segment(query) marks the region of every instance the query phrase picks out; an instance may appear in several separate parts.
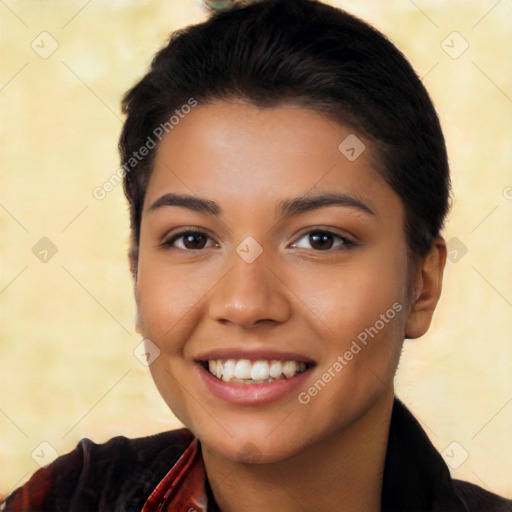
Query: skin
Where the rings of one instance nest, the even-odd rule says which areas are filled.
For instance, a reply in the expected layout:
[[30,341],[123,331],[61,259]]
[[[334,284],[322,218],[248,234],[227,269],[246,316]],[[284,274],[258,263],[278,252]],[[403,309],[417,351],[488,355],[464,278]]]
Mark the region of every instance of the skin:
[[[380,509],[381,482],[393,396],[393,380],[404,338],[417,338],[427,331],[440,294],[446,251],[443,239],[438,236],[427,256],[412,264],[407,260],[403,205],[399,197],[371,167],[372,146],[365,140],[366,150],[352,163],[337,148],[352,131],[313,110],[291,105],[264,109],[238,102],[220,102],[195,107],[159,144],[142,211],[139,260],[132,259],[139,331],[162,351],[149,368],[159,390],[171,410],[201,441],[206,472],[217,502],[224,512],[267,510],[297,511],[324,510],[376,511]],[[264,405],[252,406],[230,404],[210,394],[197,374],[195,359],[206,350],[230,347],[272,347],[305,355],[316,362],[300,392],[309,389],[348,350],[358,334],[374,324],[395,302],[403,307],[307,404],[300,403],[296,392]],[[282,218],[276,213],[280,201],[324,192],[342,192],[364,203],[373,213],[351,206],[332,205]],[[165,193],[190,194],[217,202],[221,212],[218,217],[179,206],[149,207]],[[254,238],[264,250],[252,263],[245,262],[235,250],[248,235]],[[176,240],[173,247],[160,245],[187,227],[206,233],[207,239]],[[326,229],[352,242],[324,235],[324,244],[316,244],[307,233]]]

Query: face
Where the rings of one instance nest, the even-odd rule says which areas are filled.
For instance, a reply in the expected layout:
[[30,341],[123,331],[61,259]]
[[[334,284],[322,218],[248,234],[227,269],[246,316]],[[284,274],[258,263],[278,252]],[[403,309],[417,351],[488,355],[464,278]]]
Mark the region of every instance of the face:
[[135,293],[141,334],[150,341],[149,350],[159,354],[149,367],[158,389],[173,412],[208,447],[228,459],[244,461],[248,450],[256,451],[260,462],[279,461],[341,433],[353,424],[391,388],[406,326],[408,278],[403,206],[398,196],[372,168],[370,144],[354,161],[352,152],[338,146],[353,132],[312,110],[294,106],[263,109],[239,103],[220,103],[197,106],[166,135],[158,149],[143,208]]

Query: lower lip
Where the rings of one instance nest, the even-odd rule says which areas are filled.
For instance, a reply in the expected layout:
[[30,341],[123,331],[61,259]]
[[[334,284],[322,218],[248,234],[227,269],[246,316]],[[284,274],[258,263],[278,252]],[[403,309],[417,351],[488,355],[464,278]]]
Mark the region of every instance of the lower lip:
[[227,402],[239,405],[263,405],[273,401],[276,401],[286,396],[304,384],[305,380],[310,376],[310,368],[294,377],[261,384],[242,384],[222,381],[214,376],[200,364],[196,363],[197,371],[202,381],[210,392],[217,397]]

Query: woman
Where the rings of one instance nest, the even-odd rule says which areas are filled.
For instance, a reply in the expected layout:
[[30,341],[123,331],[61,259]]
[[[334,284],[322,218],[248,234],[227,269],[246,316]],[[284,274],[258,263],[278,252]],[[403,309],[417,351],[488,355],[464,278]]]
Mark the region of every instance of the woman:
[[4,510],[188,510],[457,511],[512,510],[512,502],[468,483],[452,480],[447,467],[413,416],[394,396],[393,381],[404,339],[420,337],[428,330],[441,290],[447,248],[440,233],[449,205],[450,181],[444,138],[434,108],[423,85],[401,53],[379,32],[346,13],[312,0],[265,0],[240,6],[175,34],[154,59],[149,73],[123,98],[126,118],[119,145],[131,218],[130,262],[138,313],[138,329],[144,338],[150,371],[164,400],[187,428],[139,439],[115,438],[101,446],[84,439],[75,450],[39,472],[7,499]]

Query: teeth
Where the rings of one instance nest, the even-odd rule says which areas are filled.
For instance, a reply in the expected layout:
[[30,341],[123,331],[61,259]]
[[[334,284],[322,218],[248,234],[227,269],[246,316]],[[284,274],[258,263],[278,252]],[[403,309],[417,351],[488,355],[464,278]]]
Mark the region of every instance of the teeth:
[[242,359],[237,362],[235,367],[234,376],[238,379],[251,379],[252,367],[250,360]]
[[223,374],[223,362],[220,360],[218,360],[216,364],[216,374],[217,378],[221,379]]
[[235,375],[236,362],[234,359],[230,359],[226,361],[225,361],[224,365],[223,380],[230,381]]
[[257,361],[252,365],[252,369],[251,376],[252,380],[263,380],[268,379],[270,373],[269,370],[269,364],[265,361]]
[[281,361],[276,360],[272,360],[274,361],[271,361],[269,372],[270,376],[271,377],[275,379],[280,378],[282,373],[283,373],[283,367]]
[[241,360],[230,359],[224,360],[219,359],[207,361],[209,371],[218,378],[227,382],[235,382],[247,384],[260,383],[266,383],[293,377],[305,371],[308,366],[305,362],[272,360],[260,360],[252,361],[248,359],[239,359]]
[[298,369],[298,363],[295,361],[287,361],[284,366],[283,368],[283,372],[286,377],[289,378],[293,377]]

